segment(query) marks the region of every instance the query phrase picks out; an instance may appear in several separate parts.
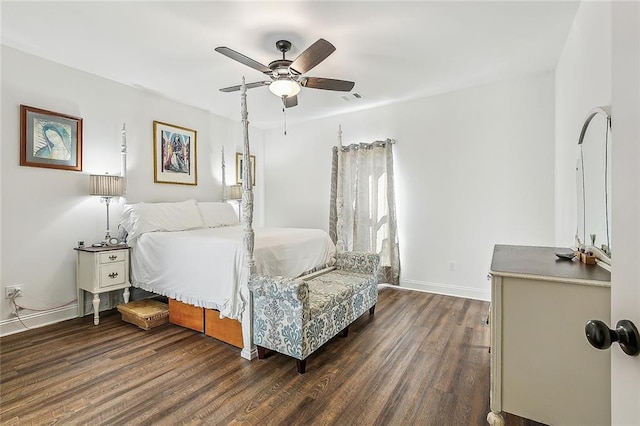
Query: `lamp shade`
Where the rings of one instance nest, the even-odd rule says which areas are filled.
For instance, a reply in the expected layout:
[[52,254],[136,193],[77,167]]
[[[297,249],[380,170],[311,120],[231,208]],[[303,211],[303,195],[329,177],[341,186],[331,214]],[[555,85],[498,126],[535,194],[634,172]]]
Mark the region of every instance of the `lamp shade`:
[[281,80],[277,80],[272,82],[269,86],[270,91],[276,95],[280,97],[286,96],[287,97],[291,97],[297,95],[300,91],[300,86],[296,82],[286,79]]
[[109,175],[90,175],[90,195],[96,195],[106,197],[115,197],[123,195],[123,178],[119,176]]
[[227,198],[231,200],[238,200],[242,198],[242,188],[240,184],[235,184],[237,185],[233,185],[227,186]]

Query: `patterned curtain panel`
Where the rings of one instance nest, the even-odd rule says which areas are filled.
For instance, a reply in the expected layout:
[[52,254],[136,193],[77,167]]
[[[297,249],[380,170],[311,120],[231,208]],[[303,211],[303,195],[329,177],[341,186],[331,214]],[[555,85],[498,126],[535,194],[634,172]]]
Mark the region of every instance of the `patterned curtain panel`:
[[374,252],[380,254],[379,282],[399,285],[400,269],[394,184],[392,141],[388,140],[365,144],[354,144],[342,148],[342,171],[338,172],[337,147],[333,147],[333,158],[331,182],[330,217],[330,235],[336,242],[337,238],[336,232],[337,226],[336,195],[337,179],[341,178],[344,203],[342,215],[344,226],[343,240],[347,251],[359,251]]

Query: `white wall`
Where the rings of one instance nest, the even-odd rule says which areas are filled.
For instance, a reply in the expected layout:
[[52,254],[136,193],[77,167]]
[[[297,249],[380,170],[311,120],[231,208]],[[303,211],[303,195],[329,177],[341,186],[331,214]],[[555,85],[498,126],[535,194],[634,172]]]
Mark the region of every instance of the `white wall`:
[[[338,124],[342,124],[344,144],[390,138],[396,139],[394,165],[396,174],[397,210],[402,271],[400,285],[435,292],[488,300],[490,295],[487,277],[494,244],[554,245],[554,72],[546,72],[515,80],[506,81],[423,99],[311,122],[289,127],[287,137],[279,130],[267,131],[265,138],[267,176],[265,221],[268,226],[295,226],[328,229],[328,216],[331,146],[336,145]],[[450,271],[450,262],[454,263],[454,271]]]
[[[556,101],[555,194],[555,244],[559,246],[573,246],[577,221],[575,164],[579,154],[578,139],[585,119],[590,110],[597,106],[611,105],[611,2],[581,2],[557,66],[555,80]],[[611,125],[615,130],[615,122]]]
[[[493,244],[521,244],[550,245],[553,240],[553,163],[554,99],[553,73],[549,72],[410,102],[289,127],[286,138],[279,129],[265,132],[251,128],[252,152],[258,156],[256,200],[256,225],[328,228],[328,213],[331,146],[336,143],[337,124],[343,124],[345,144],[390,137],[396,139],[395,162],[403,286],[485,300],[490,297],[487,279]],[[24,305],[46,311],[41,317],[30,311],[22,313],[35,325],[75,316],[75,304],[52,314],[52,308],[75,300],[75,245],[78,240],[93,241],[101,239],[105,221],[105,206],[87,194],[88,173],[120,172],[120,127],[126,121],[128,146],[129,202],[192,199],[211,200],[220,198],[220,148],[223,144],[227,153],[227,182],[234,180],[234,152],[241,148],[240,124],[154,95],[2,46],[2,140],[7,142],[1,158],[1,286],[22,284]],[[84,117],[84,172],[73,172],[19,166],[19,103]],[[152,121],[156,119],[198,130],[198,187],[153,183]],[[7,302],[0,303],[1,333],[21,328],[10,316]],[[121,208],[112,205],[112,223],[116,223]]]
[[[2,46],[2,134],[3,147],[1,161],[1,286],[20,284],[23,288],[22,305],[46,311],[40,314],[29,311],[22,312],[28,323],[34,326],[75,316],[75,304],[71,303],[60,311],[51,309],[72,302],[76,298],[75,281],[75,247],[78,240],[89,242],[99,241],[104,235],[107,211],[99,199],[88,195],[88,175],[92,173],[120,174],[121,125],[126,121],[128,149],[128,201],[172,201],[193,198],[199,200],[219,200],[221,196],[220,149],[225,146],[228,184],[235,182],[235,151],[241,148],[240,116],[236,122],[124,85],[73,69]],[[19,104],[27,105],[83,118],[83,172],[78,172],[19,166]],[[153,120],[166,122],[197,130],[198,186],[159,184],[153,182]],[[263,131],[251,129],[253,152],[258,155],[258,170],[256,196],[256,224],[262,223],[263,206],[261,192]],[[3,334],[23,329],[14,319],[10,319],[10,308],[3,296],[0,305],[0,330]],[[118,204],[111,206],[111,229],[116,228],[121,208]]]

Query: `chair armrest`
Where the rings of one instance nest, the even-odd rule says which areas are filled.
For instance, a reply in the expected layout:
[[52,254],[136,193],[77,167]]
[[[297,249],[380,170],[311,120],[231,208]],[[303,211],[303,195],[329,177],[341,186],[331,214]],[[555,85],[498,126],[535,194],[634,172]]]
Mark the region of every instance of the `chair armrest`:
[[377,271],[380,259],[378,254],[366,252],[340,252],[336,254],[336,265],[338,269],[345,271],[373,275],[377,275]]
[[308,304],[308,286],[306,282],[283,277],[274,277],[268,276],[252,275],[249,281],[249,290],[253,293],[254,297],[263,297],[273,299],[283,299],[295,305],[304,305]]

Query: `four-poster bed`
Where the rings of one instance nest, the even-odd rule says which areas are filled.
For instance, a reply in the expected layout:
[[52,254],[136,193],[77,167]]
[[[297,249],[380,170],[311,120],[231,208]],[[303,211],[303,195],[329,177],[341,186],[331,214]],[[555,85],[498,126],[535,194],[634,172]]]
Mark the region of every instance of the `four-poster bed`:
[[[170,318],[174,317],[174,323],[196,329],[242,348],[241,357],[251,359],[258,355],[252,341],[251,297],[248,287],[249,277],[257,272],[264,275],[295,277],[330,265],[335,259],[335,246],[325,231],[305,229],[253,229],[253,192],[249,157],[248,118],[246,98],[246,86],[243,79],[241,94],[243,145],[243,176],[241,210],[242,222],[240,227],[234,212],[232,220],[225,207],[234,210],[229,203],[199,203],[193,200],[177,203],[141,203],[125,206],[120,224],[129,234],[128,242],[132,247],[132,285],[170,298]],[[126,180],[126,143],[123,125],[122,170]],[[208,224],[206,209],[215,211]],[[223,201],[225,197],[224,158],[223,160]],[[211,324],[215,330],[211,334],[206,331]],[[194,319],[202,324],[189,326]],[[219,337],[231,334],[231,338]]]

